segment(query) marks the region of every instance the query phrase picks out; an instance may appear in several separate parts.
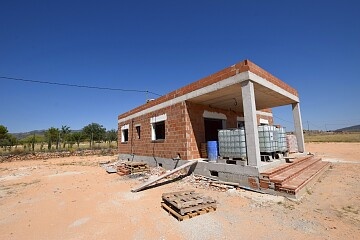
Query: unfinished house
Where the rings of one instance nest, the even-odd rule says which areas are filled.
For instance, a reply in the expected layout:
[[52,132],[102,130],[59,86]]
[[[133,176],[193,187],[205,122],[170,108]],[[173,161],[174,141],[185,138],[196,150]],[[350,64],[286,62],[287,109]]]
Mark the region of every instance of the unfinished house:
[[[305,152],[303,133],[298,92],[293,88],[258,66],[248,60],[245,60],[151,101],[118,116],[119,158],[131,161],[143,161],[153,166],[161,166],[167,169],[172,169],[183,164],[188,160],[199,160],[194,170],[196,174],[216,178],[223,181],[236,182],[241,186],[270,192],[275,191],[296,195],[302,187],[296,177],[305,171],[307,175],[312,175],[304,170],[313,166],[312,170],[317,173],[325,169],[321,161],[313,159],[313,164],[305,164],[310,158],[304,157],[293,163],[286,165],[281,153],[277,157],[273,153],[268,156],[261,149],[261,139],[259,142],[259,125],[273,125],[273,118],[271,108],[291,104],[297,144],[299,152]],[[241,156],[221,154],[219,137],[220,131],[231,129],[243,129],[245,155]],[[298,174],[282,179],[279,175],[284,175],[290,165],[303,167]],[[214,152],[210,152],[206,147],[212,147],[207,143],[215,143]],[[215,159],[208,160],[210,154],[215,155]]]

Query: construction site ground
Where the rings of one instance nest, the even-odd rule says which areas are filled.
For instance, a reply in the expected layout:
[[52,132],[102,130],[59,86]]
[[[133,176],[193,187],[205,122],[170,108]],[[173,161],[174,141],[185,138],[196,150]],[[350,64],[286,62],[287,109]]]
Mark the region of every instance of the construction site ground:
[[[136,193],[129,191],[142,183],[141,179],[115,174],[107,174],[103,168],[99,167],[99,162],[108,160],[115,161],[116,156],[99,156],[71,157],[55,159],[8,162],[0,163],[0,239],[358,239],[360,235],[360,143],[306,143],[307,150],[333,163],[331,167],[299,201],[288,200],[282,197],[267,195],[239,189],[232,189],[224,191],[218,191],[198,185],[184,179]],[[218,210],[179,222],[161,208],[161,197],[163,193],[184,190],[195,190],[216,200]]]

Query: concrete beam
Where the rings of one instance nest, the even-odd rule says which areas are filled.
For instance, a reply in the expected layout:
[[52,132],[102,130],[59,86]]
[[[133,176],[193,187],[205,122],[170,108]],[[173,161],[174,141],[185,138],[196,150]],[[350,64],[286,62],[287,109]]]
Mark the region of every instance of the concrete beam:
[[241,83],[242,96],[244,113],[245,126],[246,138],[247,149],[248,165],[256,167],[260,166],[261,162],[260,153],[259,140],[258,135],[257,122],[256,107],[255,102],[254,85],[252,81],[246,81]]
[[300,103],[294,103],[292,104],[292,108],[294,123],[295,135],[296,135],[298,147],[299,152],[305,152],[305,148],[303,131],[301,115],[300,108]]
[[261,85],[266,87],[275,92],[279,93],[284,96],[285,96],[295,102],[299,102],[299,97],[294,95],[291,93],[280,87],[265,79],[255,74],[256,73],[249,72],[249,79]]
[[299,102],[299,98],[276,85],[250,71],[245,71],[247,72],[242,72],[226,79],[220,81],[193,91],[180,96],[160,103],[156,105],[135,113],[123,118],[118,119],[118,123],[130,120],[130,119],[161,109],[175,104],[184,101],[200,96],[211,93],[218,90],[240,83],[245,82],[250,79],[254,82],[259,84],[288,98],[295,102]]
[[200,96],[210,93],[215,91],[241,82],[245,80],[249,79],[249,71],[246,71],[220,81],[204,87],[185,94],[180,96],[161,103],[151,107],[130,115],[124,118],[118,119],[118,123],[130,120],[130,119],[161,109],[175,104],[181,102]]

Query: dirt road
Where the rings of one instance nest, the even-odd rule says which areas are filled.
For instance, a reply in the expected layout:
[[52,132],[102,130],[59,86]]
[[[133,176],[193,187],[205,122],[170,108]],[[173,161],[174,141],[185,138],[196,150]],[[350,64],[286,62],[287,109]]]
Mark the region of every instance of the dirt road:
[[137,179],[131,179],[113,174],[108,174],[97,164],[103,160],[115,160],[117,157],[73,157],[40,161],[28,161],[0,163],[0,239],[360,239],[360,189],[358,185],[360,181],[360,171],[359,144],[317,144],[306,144],[307,151],[317,153],[327,159],[334,160],[333,167],[323,175],[313,188],[308,190],[304,197],[297,203],[280,197],[239,190],[223,192],[196,189],[196,191],[209,195],[219,202],[217,211],[179,222],[160,207],[161,193],[196,188],[184,180],[136,193],[129,192],[131,188],[142,183]]

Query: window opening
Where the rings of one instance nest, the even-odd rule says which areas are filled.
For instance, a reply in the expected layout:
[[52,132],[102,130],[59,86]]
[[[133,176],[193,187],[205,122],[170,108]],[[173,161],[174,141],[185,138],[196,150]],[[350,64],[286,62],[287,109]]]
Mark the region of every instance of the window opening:
[[136,126],[136,128],[137,138],[140,139],[141,135],[141,127],[140,126]]
[[122,142],[127,142],[128,140],[128,129],[123,129],[122,132]]
[[160,121],[162,122],[157,122],[152,124],[153,132],[153,136],[152,140],[161,140],[165,139],[165,121]]

